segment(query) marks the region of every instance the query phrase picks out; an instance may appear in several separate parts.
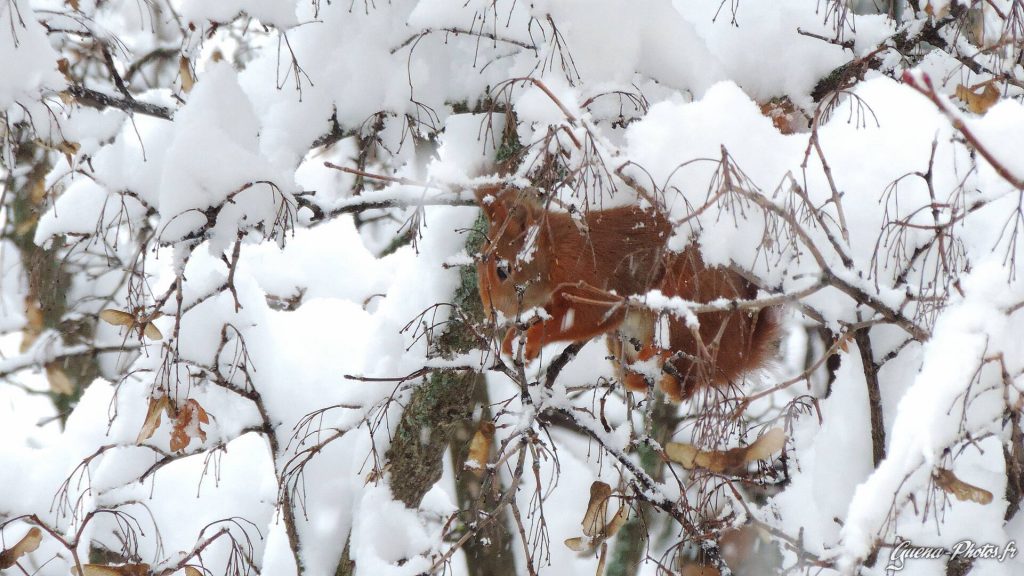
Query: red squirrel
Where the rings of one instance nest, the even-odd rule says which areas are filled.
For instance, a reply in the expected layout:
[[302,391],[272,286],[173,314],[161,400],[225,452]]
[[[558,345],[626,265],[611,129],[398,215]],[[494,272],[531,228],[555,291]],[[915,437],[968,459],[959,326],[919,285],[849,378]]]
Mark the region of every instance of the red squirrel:
[[[655,288],[667,296],[704,303],[721,298],[750,300],[758,290],[741,276],[725,268],[705,266],[695,244],[678,254],[666,250],[672,230],[671,222],[661,211],[632,206],[590,211],[576,215],[544,209],[535,191],[490,186],[477,189],[476,195],[490,226],[477,268],[481,301],[490,317],[498,310],[510,319],[531,308],[544,308],[544,319],[530,326],[523,335],[525,359],[533,360],[545,344],[562,341],[583,341],[605,333],[611,354],[618,360],[618,376],[630,390],[647,391],[647,377],[632,368],[638,362],[654,359],[657,367],[663,370],[658,384],[676,402],[689,397],[701,387],[726,383],[764,364],[777,331],[777,317],[772,309],[757,311],[741,310],[699,313],[699,340],[681,318],[669,317],[667,337],[656,338],[657,312],[625,301],[628,296],[644,295]],[[502,352],[511,354],[516,328],[510,328],[502,342]]]

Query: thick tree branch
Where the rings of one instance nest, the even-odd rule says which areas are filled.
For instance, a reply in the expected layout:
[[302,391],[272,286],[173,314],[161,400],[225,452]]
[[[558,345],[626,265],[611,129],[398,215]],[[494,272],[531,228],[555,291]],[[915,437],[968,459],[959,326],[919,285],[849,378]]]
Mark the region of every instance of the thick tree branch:
[[871,427],[870,431],[872,444],[873,463],[876,469],[885,457],[885,448],[886,440],[878,375],[878,366],[874,360],[869,333],[870,327],[855,331],[854,338],[859,350],[864,375],[867,387]]
[[122,97],[110,95],[90,89],[80,85],[70,85],[66,91],[81,105],[97,109],[114,108],[132,113],[136,113],[172,121],[173,112],[170,108],[137,100],[131,97]]

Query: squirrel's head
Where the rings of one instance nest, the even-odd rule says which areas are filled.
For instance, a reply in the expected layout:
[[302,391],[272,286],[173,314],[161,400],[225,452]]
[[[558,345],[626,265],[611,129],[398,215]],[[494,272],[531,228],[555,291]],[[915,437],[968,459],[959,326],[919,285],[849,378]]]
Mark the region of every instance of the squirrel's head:
[[546,304],[551,287],[546,286],[547,253],[538,245],[543,241],[540,225],[546,214],[534,191],[490,186],[476,190],[476,197],[488,220],[488,232],[478,263],[478,275],[481,298],[488,313],[495,309],[512,316],[520,310]]

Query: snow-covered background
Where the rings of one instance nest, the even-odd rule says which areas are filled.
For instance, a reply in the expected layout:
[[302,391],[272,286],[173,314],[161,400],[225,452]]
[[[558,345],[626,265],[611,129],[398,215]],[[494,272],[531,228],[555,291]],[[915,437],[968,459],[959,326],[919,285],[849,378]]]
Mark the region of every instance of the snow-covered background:
[[[1024,452],[1020,423],[1024,366],[1024,286],[1018,266],[1024,222],[1024,1],[922,2],[601,0],[325,2],[321,0],[8,0],[0,4],[0,98],[3,190],[0,258],[0,549],[10,549],[35,526],[43,529],[38,548],[10,562],[10,573],[63,574],[83,565],[147,564],[153,573],[342,575],[353,561],[357,575],[490,574],[481,556],[502,549],[501,569],[510,574],[697,574],[703,564],[742,573],[883,574],[898,541],[950,549],[964,539],[1000,547],[1023,540]],[[677,222],[672,250],[698,240],[705,262],[740,269],[761,288],[758,299],[781,304],[784,329],[777,354],[726,398],[705,394],[677,406],[623,391],[603,343],[593,340],[545,386],[546,369],[566,345],[553,345],[521,371],[484,339],[468,352],[441,358],[438,339],[466,301],[458,296],[479,230],[473,187],[496,182],[539,187],[579,210],[655,201]],[[484,490],[466,504],[464,458],[471,434],[451,434],[439,479],[413,508],[392,496],[403,481],[387,458],[413,395],[443,368],[484,371],[487,388],[466,401],[470,431],[482,420],[495,424]],[[743,446],[776,426],[787,432],[785,450],[738,471],[687,470],[660,457],[669,440],[717,450]],[[578,536],[595,480],[613,487],[612,511],[626,502],[634,519],[604,546],[576,552],[562,542]],[[900,574],[1019,574],[1024,558],[952,562],[909,559]],[[423,442],[441,431],[422,427]]]

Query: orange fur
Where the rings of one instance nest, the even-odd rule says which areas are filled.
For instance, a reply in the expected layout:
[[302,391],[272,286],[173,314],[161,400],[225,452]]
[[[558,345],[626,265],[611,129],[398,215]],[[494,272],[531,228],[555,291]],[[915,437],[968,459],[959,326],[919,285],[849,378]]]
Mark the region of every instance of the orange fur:
[[[654,212],[631,207],[589,212],[575,221],[570,214],[543,210],[531,192],[512,189],[485,188],[476,192],[490,224],[487,244],[478,267],[480,295],[487,313],[497,310],[512,318],[528,308],[543,307],[549,315],[547,319],[530,327],[525,335],[526,359],[535,358],[543,345],[550,342],[583,340],[615,330],[628,312],[613,295],[624,296],[644,293],[659,279],[651,275],[661,274],[659,262],[671,228],[668,220]],[[506,336],[502,351],[511,354],[511,336]],[[572,299],[599,300],[604,304],[590,305]]]
[[[668,363],[672,366],[661,375],[660,386],[669,396],[677,400],[689,398],[702,386],[722,385],[734,381],[743,374],[762,366],[769,355],[778,331],[777,311],[773,308],[759,310],[742,309],[697,313],[699,328],[690,328],[683,319],[673,317],[668,323],[667,349],[660,349],[652,342],[644,341],[645,346],[636,357],[642,362],[658,355],[660,364]],[[657,287],[667,296],[674,296],[697,303],[708,303],[721,298],[732,300],[749,300],[757,297],[757,288],[736,273],[721,267],[707,267],[703,262],[697,247],[692,245],[681,253],[669,256],[665,265],[665,273]],[[638,385],[637,374],[630,372],[629,362],[624,365],[627,387]]]
[[[631,206],[573,215],[545,210],[532,192],[510,188],[484,187],[476,193],[490,225],[487,240],[478,268],[480,297],[489,315],[498,310],[510,318],[529,308],[543,307],[548,318],[529,327],[523,337],[525,359],[535,359],[543,345],[553,342],[586,340],[602,334],[608,335],[609,350],[619,361],[619,377],[630,390],[648,390],[647,378],[630,368],[637,362],[655,359],[659,366],[669,363],[658,384],[676,401],[688,397],[700,387],[721,384],[761,365],[767,357],[778,324],[772,310],[700,313],[699,339],[683,320],[672,317],[668,323],[667,349],[655,346],[656,314],[651,310],[626,304],[625,297],[644,294],[655,288],[667,295],[704,303],[720,298],[745,299],[756,297],[756,288],[734,272],[705,266],[695,245],[676,255],[665,250],[672,225],[662,213]],[[515,329],[508,330],[501,349],[511,355]]]

